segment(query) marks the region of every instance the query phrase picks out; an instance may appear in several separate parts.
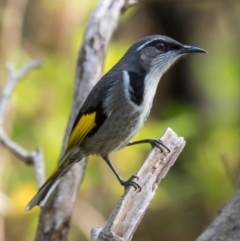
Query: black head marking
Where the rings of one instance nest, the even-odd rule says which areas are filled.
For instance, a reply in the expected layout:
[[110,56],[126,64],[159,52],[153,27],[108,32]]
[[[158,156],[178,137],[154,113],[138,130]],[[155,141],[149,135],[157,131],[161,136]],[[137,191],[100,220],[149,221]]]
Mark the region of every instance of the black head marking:
[[156,35],[158,36],[151,36],[143,39],[143,41],[140,40],[139,43],[141,42],[141,43],[136,50],[137,51],[141,51],[141,50],[149,47],[153,47],[162,52],[166,52],[170,50],[178,50],[182,48],[183,46],[182,44],[168,37],[164,36]]
[[144,81],[145,75],[143,74],[141,75],[135,72],[129,71],[128,70],[129,80],[129,84],[131,88],[129,89],[129,93],[131,101],[137,105],[139,106],[143,102],[144,92]]

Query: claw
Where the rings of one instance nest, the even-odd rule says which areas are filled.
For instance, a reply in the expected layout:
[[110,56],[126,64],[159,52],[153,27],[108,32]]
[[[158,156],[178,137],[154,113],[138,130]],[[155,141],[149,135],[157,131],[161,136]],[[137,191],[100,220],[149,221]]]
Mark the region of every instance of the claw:
[[136,141],[128,143],[127,146],[131,146],[133,145],[147,143],[151,144],[152,148],[156,147],[160,149],[159,150],[162,152],[163,152],[165,148],[169,154],[170,153],[170,149],[166,146],[162,140],[158,139],[144,139],[142,140]]
[[137,175],[131,175],[133,176],[129,179],[136,179],[138,182],[139,178]]
[[133,177],[129,177],[131,178],[125,181],[123,180],[121,181],[121,185],[125,187],[125,188],[129,186],[132,186],[136,192],[137,189],[139,193],[140,191],[141,193],[141,186],[134,181],[132,180],[135,179],[139,180],[139,177],[135,175],[131,176]]
[[161,153],[162,152],[164,151],[162,147],[163,147],[168,151],[166,152],[170,153],[170,149],[163,143],[164,142],[158,139],[149,139],[149,142],[152,146],[152,148],[156,147],[160,149]]

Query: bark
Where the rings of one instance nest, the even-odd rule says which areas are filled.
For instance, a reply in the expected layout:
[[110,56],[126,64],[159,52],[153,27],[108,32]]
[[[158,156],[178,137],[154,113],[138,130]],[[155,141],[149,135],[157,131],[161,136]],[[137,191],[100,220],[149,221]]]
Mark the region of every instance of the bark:
[[137,182],[142,188],[141,192],[137,192],[132,188],[127,189],[121,198],[110,216],[104,228],[96,227],[92,229],[92,241],[130,241],[132,238],[151,201],[156,193],[157,188],[160,182],[168,172],[170,168],[175,162],[185,145],[185,141],[182,137],[178,137],[169,127],[163,135],[161,139],[167,147],[171,150],[170,153],[166,152],[161,152],[156,146],[152,151],[145,161],[137,174],[138,178],[139,178]]
[[240,189],[238,189],[231,201],[228,202],[216,218],[210,225],[197,239],[197,241],[239,241],[240,239]]
[[[64,138],[62,152],[65,150],[68,136],[70,132],[73,122],[81,106],[92,88],[101,77],[102,67],[106,52],[106,50],[113,32],[117,26],[121,13],[123,12],[129,7],[136,3],[136,0],[100,0],[88,22],[84,36],[82,46],[79,52],[77,63],[74,94],[72,110]],[[36,241],[47,240],[66,240],[70,221],[75,202],[80,184],[82,180],[86,164],[86,158],[78,163],[73,166],[73,167],[63,178],[49,201],[43,209],[41,210],[39,222],[35,239]]]
[[8,74],[8,78],[5,85],[2,89],[0,96],[0,144],[9,151],[21,161],[28,165],[32,165],[34,166],[36,181],[39,188],[42,185],[45,179],[44,170],[43,152],[40,147],[33,151],[26,150],[17,143],[10,139],[4,129],[4,122],[6,117],[6,113],[8,108],[11,97],[18,83],[32,70],[42,65],[43,61],[39,59],[35,59],[30,61],[21,68],[19,70],[15,70],[13,63],[8,63],[7,66]]

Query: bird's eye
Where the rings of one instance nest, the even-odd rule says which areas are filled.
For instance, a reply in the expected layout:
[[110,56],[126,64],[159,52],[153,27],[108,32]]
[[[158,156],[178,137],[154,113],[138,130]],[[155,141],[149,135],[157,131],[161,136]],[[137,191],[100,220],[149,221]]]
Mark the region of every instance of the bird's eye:
[[167,50],[165,49],[167,48],[166,44],[162,43],[163,42],[158,42],[158,44],[157,42],[155,46],[156,48],[157,49],[161,51]]

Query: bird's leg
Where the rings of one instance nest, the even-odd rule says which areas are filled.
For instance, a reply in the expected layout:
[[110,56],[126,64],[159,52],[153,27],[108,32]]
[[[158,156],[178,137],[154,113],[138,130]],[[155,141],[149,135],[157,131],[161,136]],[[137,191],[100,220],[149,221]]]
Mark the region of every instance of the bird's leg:
[[138,179],[136,180],[140,179],[135,175],[132,176],[127,180],[126,181],[121,178],[114,167],[113,166],[111,162],[110,161],[108,156],[104,156],[106,157],[102,157],[114,173],[122,186],[124,186],[126,188],[128,186],[133,186],[136,192],[137,188],[138,189],[140,193],[141,189],[141,186],[134,181],[132,180],[134,179]]
[[160,149],[161,152],[165,151],[162,149],[164,148],[166,149],[168,153],[170,153],[170,149],[159,139],[144,139],[142,140],[136,141],[128,143],[127,146],[135,145],[138,144],[149,143],[152,147],[152,148],[156,147]]

